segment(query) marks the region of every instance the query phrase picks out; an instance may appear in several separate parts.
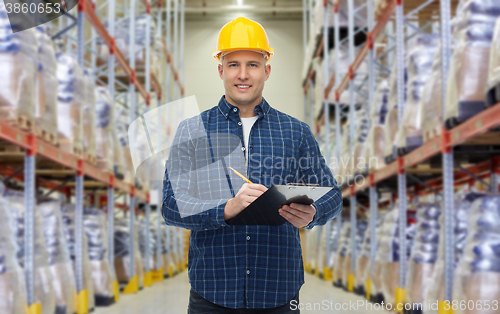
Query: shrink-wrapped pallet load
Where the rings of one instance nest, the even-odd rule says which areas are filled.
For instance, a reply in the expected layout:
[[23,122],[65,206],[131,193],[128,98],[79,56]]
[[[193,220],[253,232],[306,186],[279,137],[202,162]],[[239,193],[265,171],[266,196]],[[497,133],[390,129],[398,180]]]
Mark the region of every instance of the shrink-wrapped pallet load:
[[106,170],[113,174],[114,162],[113,153],[114,153],[113,110],[113,102],[107,89],[98,85],[95,89],[96,107],[96,152],[97,166],[99,169]]
[[[472,202],[477,199],[486,196],[483,194],[474,192],[470,193],[459,192],[459,193],[455,195],[454,206],[454,226],[453,230],[454,234],[454,243],[453,247],[455,260],[454,267],[456,267],[463,254],[469,227],[468,228],[469,215]],[[444,241],[444,234],[445,230],[444,225],[444,215],[440,215],[439,219],[440,229],[440,238],[438,256],[431,279],[432,284],[428,290],[425,303],[425,314],[438,314],[438,309],[434,306],[428,306],[439,301],[443,301],[446,299],[445,294],[445,252],[446,244]]]
[[160,223],[160,245],[159,243],[161,250],[161,265],[159,266],[163,268],[164,276],[168,276],[168,271],[170,263],[171,258],[168,256],[170,256],[170,252],[169,250],[167,240],[168,242],[167,235],[167,225],[162,223],[161,225]]
[[[498,303],[500,299],[500,252],[498,248],[500,247],[500,197],[497,195],[493,196],[485,196],[474,201],[470,210],[469,218],[468,231],[463,255],[459,263],[455,273],[455,279],[453,289],[453,300],[458,302],[458,309],[453,313],[462,314],[489,314],[498,313]],[[489,307],[485,304],[489,301]],[[466,304],[466,306],[459,306],[462,304]],[[470,306],[473,302],[474,306]]]
[[107,306],[114,303],[114,282],[116,281],[114,273],[112,274],[108,259],[108,242],[108,236],[106,226],[106,217],[103,211],[91,207],[84,207],[84,228],[88,241],[88,252],[92,274],[92,278],[95,302],[97,306]]
[[23,270],[20,265],[15,253],[23,249],[18,247],[15,231],[16,227],[16,222],[12,214],[9,202],[3,197],[4,187],[0,182],[0,297],[0,313],[5,314],[25,314],[25,307],[27,303],[26,296],[25,278]]
[[306,238],[306,251],[305,258],[307,266],[307,270],[312,271],[316,269],[317,258],[318,248],[318,241],[319,229],[318,227],[315,231],[314,227],[313,229],[306,230],[305,236]]
[[[342,281],[344,285],[348,287],[349,281],[349,276],[350,274],[354,275],[354,279],[355,280],[356,276],[355,272],[356,270],[356,259],[353,266],[352,257],[352,243],[351,234],[349,234],[349,245],[347,245],[345,253],[345,258],[343,266],[342,275]],[[355,244],[356,252],[360,252],[363,242],[364,238],[367,228],[367,222],[363,220],[358,220],[356,226],[355,240]],[[355,287],[355,281],[352,282],[353,290]]]
[[[144,268],[148,262],[149,270],[153,270],[157,269],[156,260],[156,246],[157,244],[155,228],[156,223],[150,222],[148,226],[145,219],[140,219],[139,224],[140,228],[139,229],[139,247],[143,261]],[[146,258],[146,247],[149,246],[149,262]],[[146,231],[149,227],[149,234],[150,238],[148,244],[146,237]]]
[[64,228],[61,213],[61,202],[53,200],[47,200],[42,202],[37,206],[42,215],[43,231],[49,258],[49,267],[52,277],[52,281],[56,299],[56,314],[71,314],[76,313],[77,308],[75,275],[73,269],[64,233]]
[[18,125],[22,128],[30,131],[34,130],[35,120],[35,86],[38,64],[38,45],[34,29],[28,29],[24,31],[13,33],[7,12],[3,2],[0,5],[0,41],[3,45],[0,45],[0,80],[3,85],[0,91],[0,118],[11,122]]
[[398,127],[398,131],[395,139],[398,149],[398,155],[402,156],[421,146],[423,143],[422,135],[420,109],[425,84],[429,79],[432,74],[432,64],[434,56],[437,51],[439,40],[439,36],[434,34],[429,35],[420,35],[410,41],[407,53],[407,61],[408,77],[406,103],[405,102],[403,115]]
[[85,69],[84,72],[85,94],[85,101],[83,105],[83,115],[82,119],[83,123],[83,141],[84,155],[86,160],[94,164],[96,159],[96,108],[95,85],[94,81],[89,69]]
[[424,143],[441,134],[442,128],[442,105],[443,101],[442,94],[442,50],[438,49],[434,56],[432,67],[432,73],[425,84],[422,96],[420,108],[420,115],[421,119],[420,124]]
[[[384,130],[383,132],[385,137],[384,144],[384,160],[386,164],[393,162],[397,158],[396,145],[396,136],[398,128],[398,92],[397,69],[397,63],[394,62],[389,80],[389,91],[387,112],[384,123]],[[404,74],[404,102],[406,102],[407,90],[407,69],[405,65]]]
[[368,166],[369,170],[376,170],[383,167],[385,165],[384,158],[385,139],[384,130],[384,124],[387,113],[388,99],[389,89],[387,80],[382,80],[378,85],[372,106],[371,105],[372,110],[370,114],[371,120],[371,127],[367,142],[366,153]]
[[[141,72],[145,72],[146,48],[146,24],[148,16],[145,14],[135,16],[135,43],[134,47],[135,55],[135,68],[137,73]],[[115,44],[125,58],[129,60],[130,48],[130,19],[126,17],[115,23]],[[97,40],[98,50],[101,57],[97,61],[97,65],[99,66],[105,63],[109,57],[109,48],[99,37]],[[160,39],[155,38],[156,31],[155,33],[156,26],[154,20],[150,22],[150,38],[151,52],[150,56],[151,64],[154,64],[154,43]],[[123,73],[123,69],[120,67],[116,67],[116,73]],[[108,24],[106,21],[103,25],[108,29]]]
[[[132,278],[132,274],[130,262],[130,251],[129,247],[130,235],[129,223],[127,219],[115,219],[114,244],[114,257],[115,255],[114,266],[118,283],[125,284],[129,283]],[[140,252],[138,242],[138,229],[139,225],[136,224],[134,228],[134,246],[133,250],[134,254],[134,276],[138,277],[139,287],[143,288],[143,277],[144,277],[142,260],[140,256]]]
[[[64,225],[65,235],[70,254],[73,264],[73,269],[76,274],[76,252],[75,217],[76,209],[74,204],[62,204],[61,209]],[[83,236],[83,249],[82,262],[83,266],[82,273],[83,280],[82,284],[82,288],[88,292],[89,299],[88,300],[88,308],[92,311],[95,307],[95,299],[91,297],[94,293],[92,278],[92,270],[89,255],[88,240],[84,231]]]
[[[441,240],[440,235],[440,229],[439,218],[441,214],[441,208],[439,204],[431,203],[422,203],[417,206],[417,218],[416,231],[412,251],[408,265],[409,265],[406,286],[406,303],[415,304],[424,304],[426,296],[430,288],[435,284],[432,280],[432,276],[438,256],[438,248]],[[412,310],[418,310],[414,306]],[[418,309],[422,311],[423,307]]]
[[36,132],[38,136],[53,144],[57,144],[58,136],[57,94],[58,87],[57,72],[57,64],[54,45],[50,37],[47,33],[47,28],[42,25],[36,27],[36,34],[38,45],[38,65],[35,84],[36,91],[35,104]]
[[85,101],[85,83],[82,69],[78,64],[77,60],[73,55],[61,53],[56,55],[57,61],[57,75],[58,83],[57,96],[58,102],[57,107],[59,139],[59,146],[64,150],[78,155],[82,155],[83,145],[83,108]]
[[[42,218],[39,210],[35,207],[34,214],[34,266],[34,302],[42,305],[42,314],[54,314],[56,309],[56,302],[53,285],[53,279],[50,270],[48,260],[48,253],[43,233]],[[25,238],[24,237],[25,228],[24,221],[25,221],[26,209],[24,203],[24,196],[22,192],[10,190],[5,190],[4,195],[9,204],[11,214],[14,219],[14,230],[19,251],[17,252],[18,262],[24,268],[25,264],[24,247]]]
[[500,15],[500,2],[493,0],[464,0],[457,14],[452,33],[456,43],[453,55],[450,64],[450,71],[448,76],[445,119],[445,126],[449,129],[470,118],[485,109],[485,87],[487,83],[490,64],[490,53],[496,20]]
[[351,225],[350,221],[345,221],[342,225],[341,233],[339,241],[339,246],[337,251],[335,255],[334,268],[334,285],[338,287],[346,286],[348,282],[343,282],[343,273],[345,261],[347,257],[346,254],[348,247],[350,244]]
[[411,249],[415,232],[415,225],[407,225],[406,237],[407,241],[406,244],[407,252],[401,252],[399,244],[400,231],[399,230],[399,204],[396,202],[392,209],[385,215],[381,225],[381,230],[379,239],[379,247],[376,259],[380,262],[381,278],[381,283],[384,301],[386,303],[395,304],[395,290],[400,286],[399,277],[400,255],[404,253],[408,256]]
[[124,115],[118,115],[124,112],[123,108],[119,108],[115,107],[113,110],[113,116],[112,114],[113,124],[112,130],[113,136],[113,142],[114,170],[115,176],[122,180],[125,178],[125,173],[128,171],[127,158],[130,154],[128,151],[128,144],[126,148],[123,144],[124,136],[128,135],[127,134],[128,128],[128,124],[123,124]]
[[500,16],[496,22],[490,54],[490,64],[489,68],[488,79],[486,89],[487,94],[486,97],[486,105],[491,106],[496,104],[500,102]]
[[[339,248],[340,242],[340,237],[342,226],[343,225],[339,224],[337,220],[333,220],[328,223],[330,224],[329,233],[326,234],[326,250],[325,259],[324,263],[327,268],[331,270],[334,269],[335,255]],[[341,219],[340,217],[337,219]]]
[[375,244],[373,240],[372,240],[370,231],[369,226],[367,226],[362,244],[357,252],[357,256],[355,272],[355,278],[354,291],[360,295],[365,296],[368,288],[366,284],[370,274],[371,249],[372,245],[375,246],[375,253],[378,248],[378,240]]
[[373,267],[369,268],[367,278],[371,284],[369,288],[370,296],[370,300],[377,303],[381,303],[383,301],[382,278],[382,273],[381,275],[382,267],[382,261],[378,257],[378,252],[380,248],[380,240],[384,231],[384,228],[382,228],[382,224],[385,218],[385,213],[382,215],[380,215],[378,225],[376,232],[376,236],[377,240],[375,260],[373,262]]
[[354,175],[360,173],[367,173],[368,162],[366,158],[366,150],[368,145],[367,141],[368,135],[370,128],[370,121],[368,109],[366,104],[362,104],[359,110],[357,110],[356,121],[356,128],[355,132],[353,156],[352,155],[353,161],[350,165],[350,173]]
[[128,141],[128,134],[129,118],[125,109],[117,106],[115,109],[115,131],[117,138],[117,143],[120,144],[118,148],[122,157],[123,155],[124,168],[123,172],[124,176],[124,180],[129,183],[135,183],[135,171],[133,167],[132,159]]

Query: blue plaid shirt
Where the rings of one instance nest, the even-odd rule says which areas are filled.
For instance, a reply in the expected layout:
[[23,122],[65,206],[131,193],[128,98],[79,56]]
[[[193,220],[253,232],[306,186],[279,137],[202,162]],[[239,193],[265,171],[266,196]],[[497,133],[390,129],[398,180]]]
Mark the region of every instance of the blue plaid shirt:
[[[219,189],[218,184],[190,176],[189,172],[178,169],[192,170],[194,161],[182,155],[189,151],[200,151],[192,139],[194,132],[190,127],[194,118],[181,121],[172,144],[188,143],[179,149],[171,149],[169,160],[177,160],[177,164],[165,170],[162,207],[163,216],[167,224],[182,227],[191,230],[188,262],[188,272],[191,285],[196,292],[209,301],[228,308],[271,308],[286,304],[297,294],[304,282],[304,273],[299,230],[288,222],[280,226],[229,226],[224,219],[224,208],[227,200],[235,195],[242,184],[240,177],[228,178],[231,191],[226,195],[218,193],[218,198],[198,192],[208,185],[215,185],[214,189]],[[341,193],[332,174],[320,152],[318,145],[308,125],[292,117],[274,109],[264,100],[254,110],[259,116],[251,130],[248,147],[241,147],[240,154],[244,157],[245,149],[249,149],[246,177],[269,188],[273,185],[297,182],[310,183],[334,187],[331,191],[313,204],[317,211],[312,222],[306,228],[323,225],[340,214],[342,207]],[[243,133],[238,108],[228,103],[223,95],[217,106],[203,112],[196,118],[201,120],[207,134],[225,133],[237,136],[243,145]],[[191,210],[209,204],[210,209],[187,216],[181,214],[179,208],[187,207]],[[176,183],[169,175],[173,170],[186,179],[183,184]],[[299,163],[286,162],[287,158],[295,158]]]

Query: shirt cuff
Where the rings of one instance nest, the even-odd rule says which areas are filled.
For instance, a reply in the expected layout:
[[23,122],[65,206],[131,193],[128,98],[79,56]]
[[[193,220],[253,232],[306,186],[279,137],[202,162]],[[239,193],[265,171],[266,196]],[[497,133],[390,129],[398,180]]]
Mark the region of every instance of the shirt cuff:
[[227,203],[228,199],[221,200],[221,203],[217,206],[211,209],[209,214],[211,222],[212,221],[214,221],[215,225],[215,227],[224,227],[229,226],[224,219],[224,210]]

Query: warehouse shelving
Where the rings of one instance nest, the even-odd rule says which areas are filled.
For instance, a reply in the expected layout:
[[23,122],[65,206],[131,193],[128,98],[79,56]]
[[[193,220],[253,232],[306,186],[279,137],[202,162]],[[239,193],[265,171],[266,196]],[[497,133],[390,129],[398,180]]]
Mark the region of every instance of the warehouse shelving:
[[[406,227],[407,212],[406,200],[407,196],[420,196],[431,193],[442,193],[444,201],[445,232],[444,241],[448,248],[453,246],[453,187],[477,181],[485,184],[484,179],[490,178],[490,191],[495,194],[499,191],[500,160],[494,151],[483,153],[478,161],[474,160],[471,165],[462,167],[458,160],[454,160],[453,151],[467,145],[499,145],[498,133],[489,132],[500,125],[500,103],[489,108],[450,130],[442,129],[442,134],[431,139],[418,148],[380,169],[371,171],[361,171],[358,182],[353,178],[343,187],[342,194],[346,204],[350,204],[351,225],[355,227],[357,206],[370,212],[370,240],[376,242],[375,231],[378,205],[377,192],[384,185],[399,198],[399,220],[401,251],[405,251],[406,243],[405,233]],[[396,50],[398,90],[398,104],[404,103],[404,88],[402,83],[404,79],[404,53],[406,37],[403,30],[405,26],[410,27],[408,22],[441,22],[441,50],[443,62],[443,99],[446,94],[446,84],[451,52],[450,25],[452,8],[456,7],[458,0],[433,1],[393,0],[382,0],[378,8],[373,8],[373,1],[367,1],[368,15],[367,26],[369,30],[367,40],[356,57],[351,54],[351,63],[348,73],[330,73],[329,81],[324,90],[324,111],[315,124],[317,134],[322,127],[326,128],[324,141],[329,148],[329,132],[328,95],[333,92],[336,100],[335,124],[337,137],[337,160],[340,160],[340,122],[339,97],[344,90],[350,88],[351,101],[349,110],[353,119],[353,88],[357,84],[354,80],[356,73],[363,62],[368,62],[368,78],[361,84],[368,84],[368,107],[372,103],[375,91],[376,65],[382,71],[380,64],[376,63],[374,44],[392,19],[396,22],[396,42],[394,46],[389,46],[386,52]],[[318,47],[328,46],[326,14],[333,6],[335,22],[334,29],[338,30],[338,9],[341,1],[348,2],[348,12],[344,12],[349,18],[349,41],[352,46],[354,30],[352,21],[354,14],[353,0],[337,0],[335,1],[323,1],[325,18],[323,37]],[[452,250],[445,250],[445,294],[447,301],[452,299],[454,259]],[[406,257],[403,253],[400,262],[400,281],[396,296],[396,303],[403,303],[405,298]],[[439,171],[429,168],[423,169],[417,165],[431,161],[439,163],[443,166]],[[353,290],[355,251],[354,247],[351,251],[353,264],[348,284],[348,289]],[[311,69],[303,91],[306,96],[313,83],[314,69]],[[369,208],[355,202],[358,194],[368,197]],[[398,106],[398,122],[402,119],[403,106]],[[352,228],[351,243],[354,246],[355,228]],[[373,245],[371,251],[371,266],[375,258]],[[325,72],[328,73],[328,62],[324,61]],[[412,24],[411,29],[418,31],[418,27]],[[354,137],[354,131],[351,127],[350,136]],[[376,23],[373,19],[375,15],[379,18]],[[353,151],[352,140],[349,150]],[[324,59],[328,57],[325,48]],[[307,109],[307,95],[304,105]],[[316,51],[314,55],[319,56],[320,52]],[[328,152],[324,157],[329,160]],[[441,154],[442,160],[438,161]]]
[[[0,120],[0,141],[19,149],[16,151],[8,151],[0,153],[3,162],[0,171],[3,176],[24,183],[26,211],[25,222],[27,235],[24,248],[26,255],[27,300],[30,311],[39,311],[39,304],[34,303],[33,277],[34,271],[34,251],[33,244],[35,183],[54,192],[71,191],[70,186],[74,186],[76,209],[76,278],[78,298],[78,314],[88,312],[87,303],[88,293],[83,290],[82,273],[83,235],[83,211],[84,191],[89,195],[96,193],[96,188],[107,189],[108,209],[114,208],[115,191],[130,196],[128,213],[132,229],[136,207],[136,199],[145,202],[146,218],[149,222],[150,208],[149,210],[150,195],[148,190],[136,188],[135,184],[120,180],[112,173],[99,169],[81,156],[67,152],[27,131],[4,120]],[[56,37],[65,37],[69,47],[77,56],[81,67],[90,66],[94,77],[97,82],[108,87],[116,104],[122,102],[124,97],[120,92],[127,91],[129,98],[130,120],[134,120],[138,113],[142,114],[151,103],[150,90],[156,94],[157,106],[163,105],[163,98],[169,103],[173,76],[176,94],[182,97],[184,92],[182,73],[181,63],[171,56],[170,34],[171,30],[170,16],[175,15],[174,33],[177,37],[177,16],[183,12],[184,0],[175,0],[174,10],[170,10],[171,0],[166,1],[168,9],[166,23],[162,25],[163,14],[161,1],[156,2],[157,36],[162,37],[162,50],[166,63],[166,77],[162,79],[150,72],[150,47],[146,44],[146,56],[145,73],[136,73],[133,56],[129,62],[115,44],[114,34],[115,10],[115,0],[107,1],[96,10],[95,3],[90,0],[83,0],[78,3],[76,15],[69,12],[60,18],[62,23],[50,23],[58,30]],[[108,261],[113,272],[114,261],[114,224],[114,210],[108,210]],[[109,48],[109,56],[106,66],[96,69],[96,58],[100,55],[96,50],[95,40],[98,36]],[[163,277],[163,270],[153,270],[147,257],[146,267],[148,286],[154,274]],[[92,38],[85,43],[83,35],[85,21],[89,22],[92,28]],[[131,0],[129,10],[124,15],[130,18],[132,28],[135,14],[135,1]],[[109,27],[106,29],[101,21],[106,18],[99,15],[99,10],[107,6]],[[151,2],[144,0],[143,4],[150,24],[151,21]],[[135,111],[136,90],[142,99],[142,110]],[[135,282],[126,286],[125,291],[134,292],[138,290]],[[116,64],[123,70],[124,76],[114,73]],[[91,52],[91,60],[84,60],[84,51]],[[132,41],[130,52],[134,52],[134,41]],[[72,31],[76,26],[76,36],[72,36]],[[103,74],[107,67],[108,72],[107,79]],[[156,253],[159,261],[161,253],[159,249]],[[35,167],[39,165],[43,165],[43,171]],[[157,203],[161,205],[161,192]],[[148,230],[146,234],[148,243],[150,236]],[[75,21],[69,27],[67,21]],[[158,228],[161,222],[158,214]],[[152,254],[148,248],[146,255]],[[128,77],[128,83],[122,79]],[[18,169],[24,162],[24,167]]]

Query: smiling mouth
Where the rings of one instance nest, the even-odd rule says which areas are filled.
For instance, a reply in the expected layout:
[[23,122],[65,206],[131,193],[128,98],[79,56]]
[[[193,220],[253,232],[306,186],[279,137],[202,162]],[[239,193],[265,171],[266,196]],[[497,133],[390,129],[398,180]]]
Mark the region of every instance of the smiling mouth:
[[235,85],[238,89],[242,90],[246,90],[250,88],[251,86],[252,85],[241,84],[237,84]]

